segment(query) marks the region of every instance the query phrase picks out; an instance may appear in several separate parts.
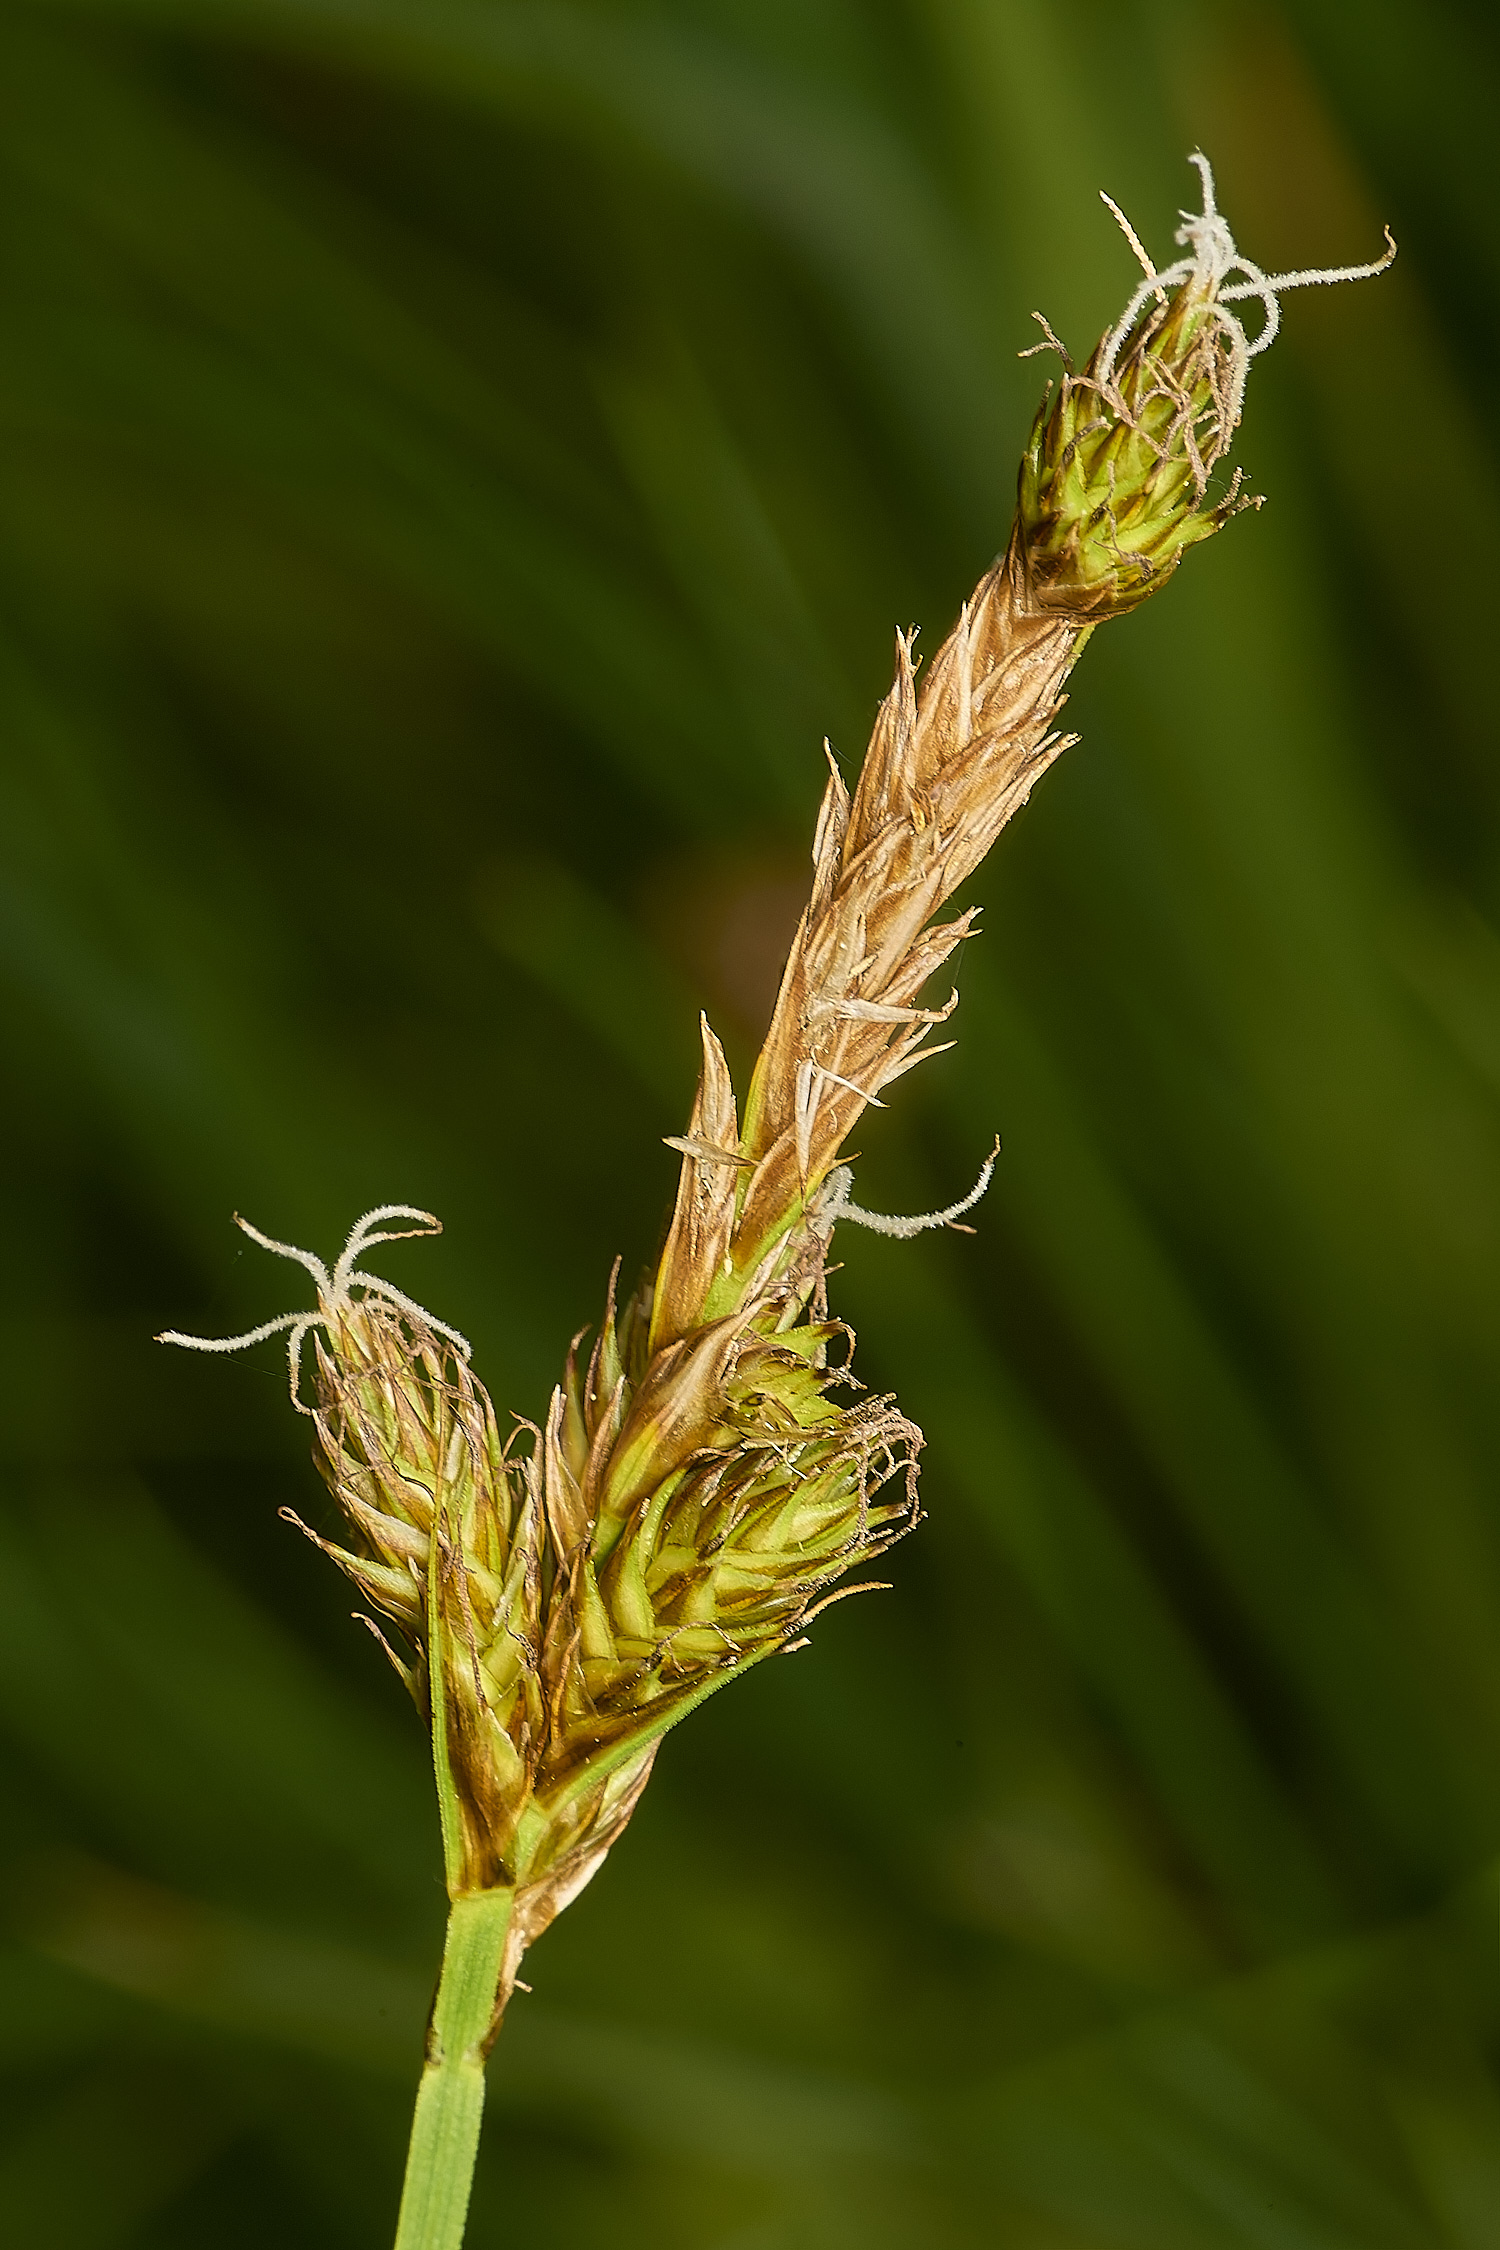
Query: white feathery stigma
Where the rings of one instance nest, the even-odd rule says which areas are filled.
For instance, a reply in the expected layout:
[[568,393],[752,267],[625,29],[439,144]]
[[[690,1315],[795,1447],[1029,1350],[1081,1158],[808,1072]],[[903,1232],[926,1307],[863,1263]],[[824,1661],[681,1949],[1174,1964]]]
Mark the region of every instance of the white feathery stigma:
[[[366,1297],[386,1302],[447,1339],[468,1359],[472,1348],[465,1337],[387,1281],[359,1269],[358,1261],[368,1250],[385,1243],[440,1234],[441,1222],[433,1215],[410,1205],[391,1204],[368,1211],[353,1227],[332,1272],[316,1254],[271,1238],[238,1213],[234,1222],[262,1248],[304,1265],[317,1285],[319,1302],[317,1310],[284,1314],[236,1337],[206,1338],[168,1330],[154,1340],[202,1352],[229,1353],[246,1349],[279,1333],[288,1332],[289,1387],[292,1403],[300,1413],[313,1414],[299,1396],[300,1354],[307,1333],[317,1326],[325,1329]],[[402,1228],[373,1231],[393,1219],[410,1219],[420,1223]],[[359,1301],[349,1293],[356,1288],[364,1293]]]
[[[1167,289],[1189,283],[1198,284],[1215,310],[1230,347],[1230,377],[1226,402],[1228,425],[1232,428],[1239,418],[1249,361],[1270,346],[1280,328],[1280,294],[1290,289],[1371,278],[1389,269],[1398,248],[1388,226],[1384,230],[1387,248],[1379,259],[1365,264],[1323,269],[1303,269],[1270,276],[1239,252],[1228,223],[1217,210],[1212,166],[1201,150],[1190,156],[1202,181],[1202,211],[1183,214],[1174,240],[1190,254],[1163,268],[1155,269],[1134,228],[1111,197],[1102,195],[1144,269],[1144,277],[1105,340],[1097,375],[1100,390],[1108,390],[1118,356],[1147,300],[1154,296],[1163,304]],[[1259,299],[1267,315],[1262,329],[1252,340],[1239,316],[1225,309],[1229,304]]]
[[998,1134],[993,1147],[982,1167],[975,1185],[965,1197],[944,1209],[902,1217],[871,1212],[853,1203],[849,1195],[854,1173],[849,1165],[838,1166],[830,1175],[814,1212],[820,1229],[829,1232],[843,1219],[885,1236],[908,1239],[929,1230],[956,1225],[963,1215],[975,1206],[988,1189],[1001,1145]]

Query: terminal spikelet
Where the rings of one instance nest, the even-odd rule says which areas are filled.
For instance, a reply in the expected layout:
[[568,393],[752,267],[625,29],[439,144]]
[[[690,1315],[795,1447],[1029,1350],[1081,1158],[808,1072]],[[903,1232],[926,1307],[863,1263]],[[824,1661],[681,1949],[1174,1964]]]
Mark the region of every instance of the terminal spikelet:
[[754,1302],[775,1282],[815,1290],[828,1230],[820,1223],[819,1196],[859,1115],[899,1076],[937,1051],[929,1035],[952,1015],[956,993],[934,1007],[921,1005],[920,993],[974,926],[973,909],[945,924],[932,921],[1070,739],[1053,727],[1084,627],[1036,613],[1026,587],[1020,534],[976,590],[918,688],[910,635],[898,635],[896,682],[881,708],[853,797],[832,762],[817,827],[811,897],[794,940],[739,1134],[722,1053],[705,1026],[705,1058],[674,1218],[658,1277],[651,1334],[658,1345]]
[[[1394,242],[1370,265],[1269,276],[1240,253],[1217,207],[1208,159],[1195,154],[1204,200],[1176,234],[1189,255],[1159,270],[1107,196],[1146,276],[1079,376],[1044,320],[1045,346],[1062,352],[1066,373],[1039,409],[1019,474],[1017,515],[1005,553],[981,582],[918,686],[910,633],[898,635],[896,680],[880,711],[852,799],[832,757],[816,833],[812,892],[791,949],[767,1038],[752,1080],[741,1131],[723,1054],[705,1023],[703,1070],[684,1154],[677,1203],[657,1281],[650,1333],[656,1347],[756,1302],[771,1284],[789,1283],[816,1297],[832,1217],[861,1217],[837,1179],[843,1145],[861,1115],[900,1074],[943,1049],[929,1035],[950,1017],[958,996],[924,1007],[923,990],[975,924],[975,909],[942,924],[932,919],[975,868],[1046,769],[1075,738],[1056,730],[1068,674],[1095,626],[1136,606],[1167,581],[1184,552],[1244,508],[1238,473],[1217,501],[1208,484],[1238,425],[1249,363],[1274,337],[1281,290],[1377,275],[1393,260]],[[1250,299],[1264,307],[1265,325],[1252,341],[1233,306]]]

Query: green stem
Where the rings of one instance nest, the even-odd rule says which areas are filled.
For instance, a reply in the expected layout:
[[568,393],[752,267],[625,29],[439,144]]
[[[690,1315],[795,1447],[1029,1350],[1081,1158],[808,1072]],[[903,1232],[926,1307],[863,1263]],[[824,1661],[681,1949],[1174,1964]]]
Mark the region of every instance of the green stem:
[[485,2061],[515,1893],[506,1888],[461,1897],[453,1903],[448,1924],[441,1977],[428,2038],[428,2055],[417,2096],[395,2250],[461,2250],[483,2109]]

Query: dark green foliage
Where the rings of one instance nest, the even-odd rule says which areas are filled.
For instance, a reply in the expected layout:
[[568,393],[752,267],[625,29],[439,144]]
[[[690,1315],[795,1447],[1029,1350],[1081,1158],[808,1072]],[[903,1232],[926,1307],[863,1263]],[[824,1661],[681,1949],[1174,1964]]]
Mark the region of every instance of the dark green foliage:
[[829,1614],[807,1655],[769,1665],[674,1738],[608,1871],[538,1947],[498,2052],[471,2242],[565,2250],[1482,2250],[1500,2206],[1496,1880],[1500,1798],[1500,774],[1492,718],[1495,242],[1486,156],[1500,69],[1482,10],[1188,5],[1040,8],[1032,0],[14,1],[0,27],[0,697],[8,1215],[0,1655],[5,1849],[0,2233],[40,2250],[385,2244],[445,1904],[421,1727],[325,1564],[274,1516],[287,1503],[331,1531],[277,1356],[204,1362],[155,1350],[160,1327],[227,1333],[284,1309],[229,1213],[332,1253],[361,1209],[397,1197],[441,1212],[449,1232],[385,1268],[470,1336],[499,1408],[536,1412],[617,1251],[644,1262],[671,1190],[706,1003],[743,1078],[805,872],[825,729],[851,763],[890,675],[890,626],[919,618],[933,647],[1004,534],[1037,384],[1031,306],[1086,350],[1134,286],[1102,185],[1164,256],[1201,140],[1241,245],[1269,268],[1373,256],[1389,218],[1403,256],[1379,285],[1288,302],[1285,338],[1255,371],[1237,456],[1272,499],[1087,651],[1068,716],[1084,733],[977,879],[989,932],[961,961],[960,1045],[862,1133],[861,1201],[907,1211],[951,1200],[1002,1125],[1007,1149],[974,1238],[839,1241],[863,1374],[926,1427],[925,1526],[900,1549],[897,1591]]

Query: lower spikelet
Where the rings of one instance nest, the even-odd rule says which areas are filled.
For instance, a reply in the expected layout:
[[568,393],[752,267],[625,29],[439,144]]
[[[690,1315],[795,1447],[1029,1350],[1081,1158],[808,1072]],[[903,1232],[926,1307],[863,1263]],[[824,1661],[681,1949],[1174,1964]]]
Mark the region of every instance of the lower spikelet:
[[[431,1727],[450,1893],[456,1898],[505,1887],[517,1891],[511,1963],[591,1874],[629,1817],[664,1731],[739,1671],[793,1646],[852,1569],[883,1552],[915,1520],[918,1430],[884,1397],[835,1398],[858,1386],[832,1355],[850,1339],[840,1324],[804,1318],[802,1294],[782,1284],[755,1308],[650,1356],[644,1293],[618,1311],[613,1285],[592,1354],[573,1352],[543,1428],[502,1434],[461,1339],[356,1262],[386,1211],[361,1222],[332,1273],[311,1255],[272,1243],[318,1276],[318,1306],[255,1332],[313,1333],[316,1460],[345,1521],[342,1544],[282,1511],[345,1572],[375,1613],[367,1623]],[[401,1208],[416,1234],[438,1231],[431,1215]]]

